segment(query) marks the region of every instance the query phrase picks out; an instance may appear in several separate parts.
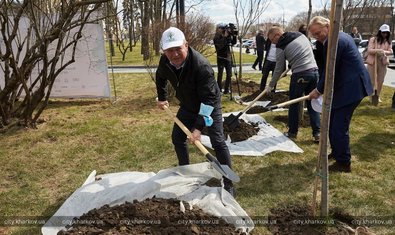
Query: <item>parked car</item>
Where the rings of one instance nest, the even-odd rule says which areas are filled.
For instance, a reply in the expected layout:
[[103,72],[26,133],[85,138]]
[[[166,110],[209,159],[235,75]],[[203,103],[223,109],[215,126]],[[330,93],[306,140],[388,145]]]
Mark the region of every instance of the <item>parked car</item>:
[[[395,68],[395,54],[394,54],[390,56],[389,57],[389,62],[388,67],[393,68]],[[395,40],[392,40],[392,49],[394,53],[395,45]]]
[[253,40],[248,40],[244,42],[243,45],[244,48],[252,48],[252,46],[254,42]]
[[358,50],[362,58],[364,58],[364,51],[368,50],[367,49],[368,44],[368,40],[361,40],[361,41],[358,46]]
[[[242,39],[242,44],[244,48],[244,43],[250,39]],[[238,40],[237,43],[233,46],[237,47],[240,47],[240,44]]]

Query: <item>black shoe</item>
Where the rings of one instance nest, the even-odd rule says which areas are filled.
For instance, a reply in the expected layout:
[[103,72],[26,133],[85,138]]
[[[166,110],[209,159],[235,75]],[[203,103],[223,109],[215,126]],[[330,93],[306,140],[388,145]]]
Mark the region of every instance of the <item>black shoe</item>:
[[234,187],[232,186],[226,186],[223,188],[233,196],[233,198],[236,198],[236,191]]
[[319,143],[320,139],[320,134],[317,134],[313,136],[313,140],[315,143]]
[[291,139],[296,139],[297,138],[297,134],[288,132],[284,132],[283,134],[287,137]]
[[334,160],[335,159],[332,153],[328,154],[327,158],[328,156],[328,160],[332,160],[333,159]]
[[350,173],[351,171],[351,164],[350,162],[346,163],[342,162],[336,162],[334,163],[328,167],[328,170],[332,172],[341,172]]
[[256,70],[256,67],[254,66],[252,66],[252,69]]

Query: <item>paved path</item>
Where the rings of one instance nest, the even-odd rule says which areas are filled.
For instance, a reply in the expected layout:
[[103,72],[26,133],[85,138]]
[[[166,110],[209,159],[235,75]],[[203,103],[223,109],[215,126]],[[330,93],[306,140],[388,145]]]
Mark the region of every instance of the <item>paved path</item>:
[[[147,71],[145,67],[143,66],[114,66],[113,68],[109,67],[107,72],[111,73],[113,72],[116,73],[146,73]],[[384,83],[384,85],[394,88],[395,88],[395,69],[388,68],[387,73]],[[252,69],[252,64],[246,64],[244,65],[243,66],[243,73],[256,73],[260,75],[261,71]],[[217,72],[217,66],[213,66],[214,71]],[[153,69],[154,72],[157,69]],[[237,69],[239,69],[238,66]],[[234,73],[233,70],[232,73]]]
[[[112,69],[110,65],[108,71],[110,74],[113,70],[115,74],[116,73],[146,73],[147,71],[145,67],[146,66],[114,66]],[[252,69],[252,64],[244,64],[242,70],[243,68],[243,73],[261,73],[261,71]],[[216,73],[217,71],[217,66],[215,65],[214,64],[213,69]],[[154,68],[153,71],[156,71],[156,68]],[[239,67],[237,67],[237,70],[239,70]],[[233,74],[233,69],[232,72]]]

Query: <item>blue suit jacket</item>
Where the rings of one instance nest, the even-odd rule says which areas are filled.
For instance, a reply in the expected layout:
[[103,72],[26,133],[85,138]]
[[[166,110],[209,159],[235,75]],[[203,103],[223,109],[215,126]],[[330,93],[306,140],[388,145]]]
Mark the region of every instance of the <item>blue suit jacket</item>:
[[[364,64],[361,56],[353,39],[347,34],[343,32],[339,32],[339,37],[337,53],[336,57],[334,85],[332,105],[332,109],[340,108],[351,104],[361,100],[366,96],[372,94],[373,90],[369,74]],[[325,81],[325,68],[317,85],[318,92],[323,93]],[[324,49],[324,64],[326,67],[327,42],[325,42]]]

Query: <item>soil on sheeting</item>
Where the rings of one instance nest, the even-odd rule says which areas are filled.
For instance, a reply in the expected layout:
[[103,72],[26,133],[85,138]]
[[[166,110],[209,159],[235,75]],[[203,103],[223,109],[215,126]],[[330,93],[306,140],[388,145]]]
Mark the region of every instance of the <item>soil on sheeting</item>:
[[229,136],[231,140],[232,143],[246,140],[251,137],[257,134],[259,131],[258,123],[247,123],[243,120],[239,118],[239,125],[233,129],[228,126],[229,125],[224,124],[224,132],[225,136]]
[[[227,124],[223,123],[224,134],[226,139],[227,139],[228,135],[231,140],[231,143],[243,141],[257,134],[259,131],[258,123],[247,123],[242,119],[238,119],[240,124],[236,127],[232,128],[230,128]],[[208,135],[208,131],[205,127],[202,132],[203,135]]]
[[185,209],[184,214],[180,209],[180,201],[175,199],[165,199],[153,198],[138,202],[136,199],[133,203],[127,202],[120,205],[111,207],[106,205],[98,209],[93,209],[80,217],[74,219],[74,225],[67,227],[67,231],[61,230],[57,235],[102,234],[118,234],[139,235],[143,234],[162,235],[170,235],[215,234],[244,234],[236,230],[234,226],[217,217],[209,215],[200,209],[195,207],[189,211],[189,206],[187,202],[183,202]]

